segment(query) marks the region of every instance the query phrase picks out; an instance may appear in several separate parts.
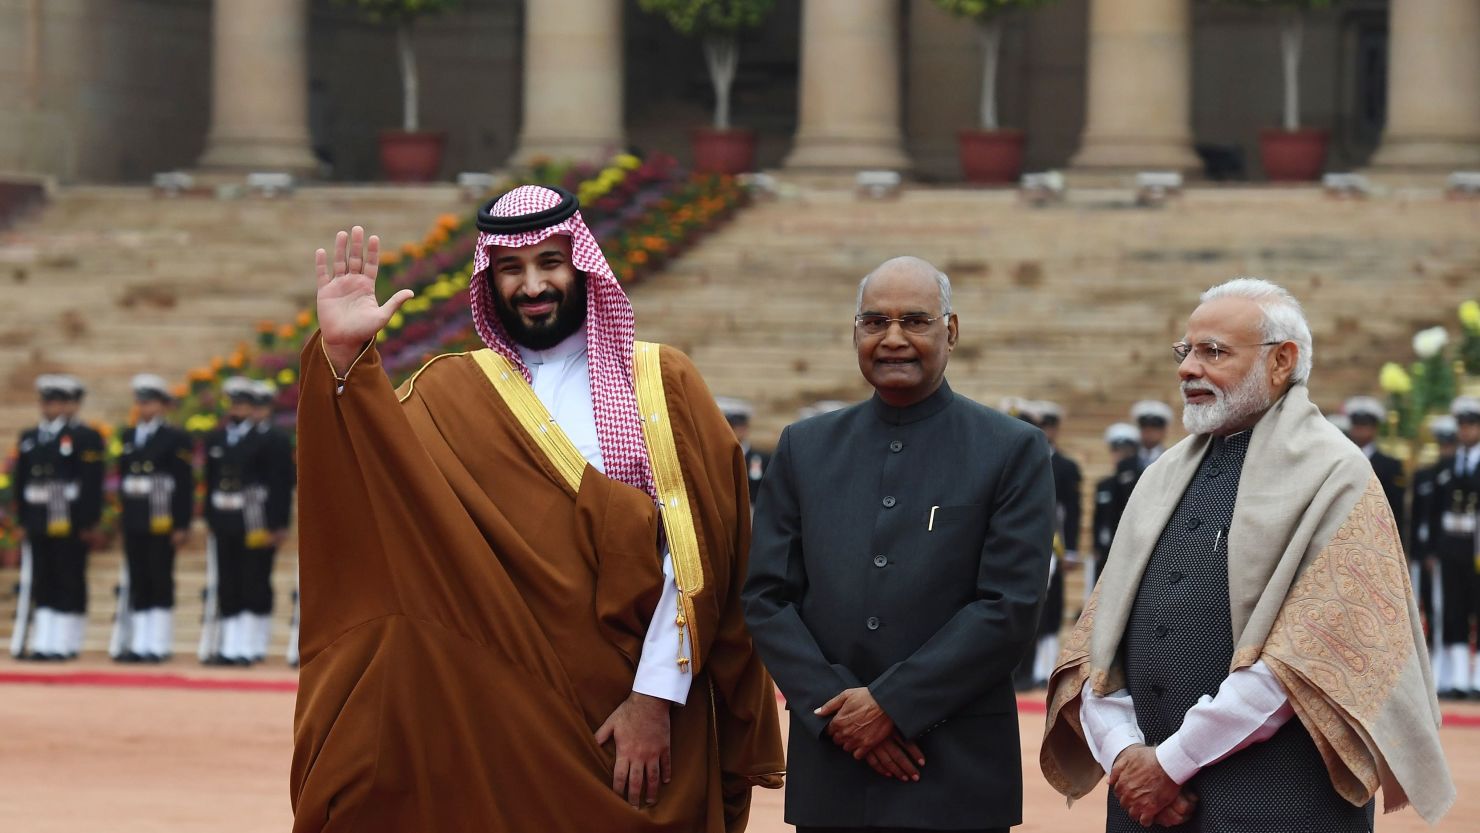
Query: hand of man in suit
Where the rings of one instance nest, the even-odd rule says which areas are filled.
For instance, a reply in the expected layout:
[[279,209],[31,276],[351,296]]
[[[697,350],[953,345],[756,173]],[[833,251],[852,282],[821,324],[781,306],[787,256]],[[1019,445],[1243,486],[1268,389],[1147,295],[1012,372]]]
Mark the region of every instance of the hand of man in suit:
[[917,765],[923,765],[923,758],[917,747],[900,737],[892,720],[883,710],[866,687],[857,687],[844,690],[815,711],[817,715],[832,718],[825,729],[835,743],[858,760],[865,760],[880,774],[908,781],[919,780]]
[[1108,777],[1108,785],[1114,789],[1117,799],[1130,817],[1144,826],[1150,826],[1178,797],[1181,787],[1168,776],[1159,763],[1153,747],[1137,744],[1126,748],[1117,758]]

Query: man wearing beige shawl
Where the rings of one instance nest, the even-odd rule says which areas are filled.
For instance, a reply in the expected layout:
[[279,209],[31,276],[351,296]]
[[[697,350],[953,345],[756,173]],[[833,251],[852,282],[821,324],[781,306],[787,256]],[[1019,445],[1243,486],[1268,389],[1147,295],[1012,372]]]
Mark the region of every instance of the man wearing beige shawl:
[[1205,292],[1175,350],[1190,435],[1146,470],[1129,501],[1102,578],[1066,645],[1051,680],[1041,766],[1050,784],[1072,799],[1084,796],[1109,772],[1107,832],[1171,827],[1180,831],[1369,831],[1377,787],[1382,786],[1388,812],[1410,804],[1431,824],[1444,815],[1455,795],[1438,738],[1439,713],[1400,540],[1390,507],[1368,461],[1311,403],[1306,386],[1312,362],[1311,335],[1298,302],[1280,287],[1256,279],[1235,279]]

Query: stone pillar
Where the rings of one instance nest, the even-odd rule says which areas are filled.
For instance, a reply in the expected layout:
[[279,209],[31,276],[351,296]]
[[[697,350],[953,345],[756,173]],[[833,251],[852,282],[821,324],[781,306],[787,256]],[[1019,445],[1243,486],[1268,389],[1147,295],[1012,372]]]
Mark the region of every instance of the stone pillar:
[[1387,121],[1381,145],[1371,161],[1374,168],[1446,171],[1480,168],[1480,0],[1391,0],[1388,69]]
[[598,161],[624,147],[623,110],[623,52],[622,7],[620,0],[541,0],[525,4],[523,121],[514,163],[525,163],[536,157]]
[[308,0],[215,0],[213,26],[213,72],[212,119],[204,153],[198,164],[203,170],[225,172],[280,171],[309,174],[318,168],[310,149],[307,95],[307,54]]
[[802,15],[799,126],[793,151],[786,160],[786,167],[796,169],[847,171],[862,169],[907,170],[911,164],[903,149],[901,123],[899,5],[897,0],[805,0]]
[[1191,113],[1190,0],[1090,0],[1086,122],[1079,150],[1070,163],[1075,168],[1090,170],[1197,170],[1202,166],[1192,148]]

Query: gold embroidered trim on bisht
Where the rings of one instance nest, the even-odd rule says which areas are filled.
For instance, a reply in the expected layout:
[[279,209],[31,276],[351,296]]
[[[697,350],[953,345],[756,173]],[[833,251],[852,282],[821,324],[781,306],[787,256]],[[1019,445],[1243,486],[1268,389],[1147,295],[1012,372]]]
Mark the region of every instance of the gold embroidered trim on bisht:
[[554,420],[521,374],[516,371],[502,355],[485,348],[469,354],[483,371],[519,422],[540,449],[552,463],[573,494],[578,493],[587,462],[573,443]]
[[409,399],[413,392],[415,383],[422,373],[426,371],[431,365],[442,359],[459,356],[468,355],[465,353],[446,353],[434,357],[428,361],[411,376],[407,381],[402,384],[402,390],[398,388],[398,401],[402,403]]
[[[704,589],[704,574],[691,498],[687,493],[668,410],[661,372],[660,344],[637,341],[634,350],[634,373],[637,399],[642,418],[644,435],[660,503],[661,515],[680,597],[680,610],[676,622],[680,631],[680,650],[679,665],[691,670],[698,665],[698,646],[700,642],[693,630],[696,623],[693,598]],[[689,630],[694,667],[682,656],[683,632]]]

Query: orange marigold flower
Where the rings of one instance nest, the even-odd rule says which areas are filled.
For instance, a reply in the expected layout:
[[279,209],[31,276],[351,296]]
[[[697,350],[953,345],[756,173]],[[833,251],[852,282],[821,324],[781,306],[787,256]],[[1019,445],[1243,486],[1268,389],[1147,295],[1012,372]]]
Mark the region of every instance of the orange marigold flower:
[[290,324],[285,324],[278,328],[277,333],[278,338],[284,340],[290,340],[297,337],[298,331],[294,325]]
[[311,324],[313,319],[312,314],[308,310],[301,311],[294,320],[299,328],[306,328]]
[[257,332],[260,334],[267,334],[273,332],[277,325],[272,321],[268,320],[258,321],[257,328]]
[[636,249],[628,253],[628,259],[631,263],[640,265],[645,263],[649,260],[647,251]]
[[217,356],[212,358],[210,362],[210,367],[213,374],[220,371],[224,366],[225,362],[221,357]]

